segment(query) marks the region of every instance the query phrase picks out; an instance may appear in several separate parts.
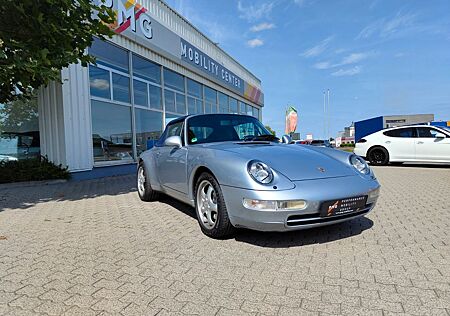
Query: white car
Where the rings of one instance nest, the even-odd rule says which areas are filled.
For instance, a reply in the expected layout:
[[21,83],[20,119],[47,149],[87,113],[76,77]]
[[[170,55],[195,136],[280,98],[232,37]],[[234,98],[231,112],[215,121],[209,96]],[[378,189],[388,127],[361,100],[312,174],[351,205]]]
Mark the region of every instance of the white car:
[[356,142],[354,153],[364,158],[374,165],[385,165],[389,163],[396,164],[400,164],[404,162],[446,163],[450,163],[450,129],[445,127],[439,127],[427,125],[416,125],[412,126],[405,126],[385,129],[366,136]]

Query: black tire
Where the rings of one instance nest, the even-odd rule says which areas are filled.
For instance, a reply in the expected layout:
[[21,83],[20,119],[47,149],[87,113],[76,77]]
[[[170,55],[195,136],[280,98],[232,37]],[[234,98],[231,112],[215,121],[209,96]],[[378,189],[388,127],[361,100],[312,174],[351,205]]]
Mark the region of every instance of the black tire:
[[387,150],[383,147],[376,147],[372,149],[368,153],[367,157],[369,161],[372,165],[387,165],[389,162],[389,154]]
[[[141,200],[144,201],[148,202],[157,200],[159,196],[159,192],[156,191],[152,189],[150,182],[147,176],[146,170],[143,162],[140,162],[138,167],[137,174],[137,182],[138,194]],[[140,179],[140,176],[142,176],[143,174],[144,180],[141,187]]]
[[[194,197],[196,213],[199,225],[203,233],[208,236],[217,239],[222,239],[230,236],[234,233],[235,229],[231,223],[229,219],[227,209],[223,195],[220,186],[215,178],[209,172],[203,172],[199,177],[196,182],[194,194]],[[199,213],[201,212],[200,207],[198,201],[198,194],[201,184],[203,189],[204,189],[203,185],[205,184],[205,181],[211,185],[214,191],[216,202],[217,210],[214,223],[212,227],[208,227],[208,225],[203,222],[202,218],[206,219],[206,215]]]

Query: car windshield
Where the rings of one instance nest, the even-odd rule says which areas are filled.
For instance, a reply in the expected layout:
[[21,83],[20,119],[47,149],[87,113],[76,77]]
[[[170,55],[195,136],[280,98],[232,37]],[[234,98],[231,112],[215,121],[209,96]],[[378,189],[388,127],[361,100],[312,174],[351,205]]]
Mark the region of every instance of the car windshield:
[[210,115],[204,115],[194,116],[188,119],[188,144],[195,144],[230,141],[278,141],[278,139],[269,132],[256,118],[244,115],[222,114],[212,114]]

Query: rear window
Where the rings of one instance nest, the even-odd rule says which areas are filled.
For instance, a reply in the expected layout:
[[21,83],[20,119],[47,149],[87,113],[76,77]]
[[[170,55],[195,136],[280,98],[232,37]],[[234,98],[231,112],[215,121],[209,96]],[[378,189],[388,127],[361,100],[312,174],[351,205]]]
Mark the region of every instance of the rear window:
[[410,138],[414,137],[414,129],[412,128],[400,128],[402,129],[398,129],[386,131],[383,134],[386,136],[391,137]]

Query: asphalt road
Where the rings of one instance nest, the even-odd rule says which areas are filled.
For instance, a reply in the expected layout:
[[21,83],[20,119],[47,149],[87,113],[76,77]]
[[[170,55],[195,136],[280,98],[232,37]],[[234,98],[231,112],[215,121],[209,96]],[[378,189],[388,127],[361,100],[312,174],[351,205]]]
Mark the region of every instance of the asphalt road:
[[412,166],[378,167],[374,169],[383,189],[376,209],[365,218],[319,229],[286,233],[264,233],[242,230],[234,238],[221,241],[209,239],[200,232],[193,209],[168,198],[152,203],[142,203],[137,196],[133,176],[32,187],[0,188],[0,315],[30,314],[69,315],[170,315],[174,314],[229,315],[263,314],[274,315],[361,314],[450,315],[450,168]]

